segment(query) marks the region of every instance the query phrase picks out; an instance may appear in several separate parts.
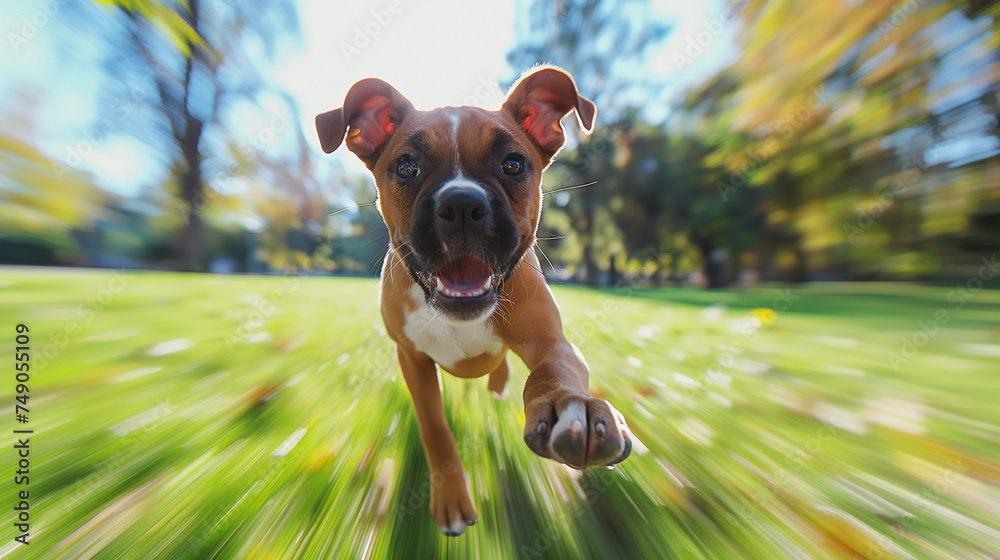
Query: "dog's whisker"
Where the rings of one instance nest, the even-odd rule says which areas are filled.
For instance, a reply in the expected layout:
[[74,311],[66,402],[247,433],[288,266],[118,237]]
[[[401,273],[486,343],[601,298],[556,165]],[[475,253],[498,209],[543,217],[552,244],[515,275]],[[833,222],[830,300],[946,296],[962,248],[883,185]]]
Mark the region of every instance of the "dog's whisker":
[[381,252],[374,257],[372,259],[369,264],[368,268],[368,272],[371,273],[375,271],[375,267],[378,266],[378,262],[382,260],[383,264],[385,259],[388,254],[388,250],[384,252]]
[[599,182],[595,180],[588,183],[556,189],[548,191],[543,191],[543,194],[553,194],[561,192],[583,188],[589,187],[597,184]]
[[519,274],[518,276],[519,276],[522,283],[522,287],[524,288],[524,292],[527,293],[527,288],[526,281],[523,274]]
[[544,251],[540,246],[536,245],[534,245],[535,249],[539,251],[548,263],[554,275],[556,271],[552,262]]
[[384,257],[383,262],[383,274],[388,274],[391,282],[392,276],[392,271],[395,266],[395,259],[392,257],[397,254],[395,249],[390,245],[387,250]]
[[329,216],[334,216],[346,211],[359,208],[366,207],[374,206],[378,203],[374,201],[373,202],[360,204],[344,208],[327,214]]
[[388,239],[387,235],[383,236],[381,236],[365,246],[367,248],[377,243],[382,242]]

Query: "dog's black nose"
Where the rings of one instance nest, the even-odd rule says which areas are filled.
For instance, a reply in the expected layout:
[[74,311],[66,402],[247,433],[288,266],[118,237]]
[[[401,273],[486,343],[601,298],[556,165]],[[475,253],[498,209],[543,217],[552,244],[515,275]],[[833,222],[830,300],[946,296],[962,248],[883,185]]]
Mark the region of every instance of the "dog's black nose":
[[482,225],[491,212],[490,205],[485,193],[481,188],[475,187],[455,186],[442,191],[435,201],[435,213],[441,221],[450,226],[457,226],[462,227]]

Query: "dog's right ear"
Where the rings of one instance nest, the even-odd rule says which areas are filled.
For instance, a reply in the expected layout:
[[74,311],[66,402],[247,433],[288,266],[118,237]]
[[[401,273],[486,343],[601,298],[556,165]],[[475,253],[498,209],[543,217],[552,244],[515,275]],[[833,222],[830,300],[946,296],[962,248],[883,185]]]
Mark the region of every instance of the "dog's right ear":
[[346,132],[348,149],[357,155],[371,170],[378,154],[409,112],[414,110],[412,104],[389,84],[376,78],[369,78],[360,81],[353,85],[346,96],[343,108],[316,115],[315,121],[322,149],[327,153],[331,153],[343,143]]
[[593,102],[579,94],[574,79],[566,72],[556,67],[546,66],[527,72],[512,88],[501,109],[513,118],[522,129],[536,144],[547,161],[550,161],[565,143],[565,134],[559,121],[574,109],[582,129],[587,135],[592,131],[596,117],[597,109]]

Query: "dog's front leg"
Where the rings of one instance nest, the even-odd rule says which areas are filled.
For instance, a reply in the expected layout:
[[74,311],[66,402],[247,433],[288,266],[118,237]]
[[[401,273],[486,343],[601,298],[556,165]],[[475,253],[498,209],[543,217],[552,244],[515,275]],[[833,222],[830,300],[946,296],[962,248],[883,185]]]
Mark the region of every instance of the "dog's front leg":
[[589,371],[582,355],[564,336],[558,306],[541,273],[537,258],[529,252],[525,264],[517,268],[507,288],[506,299],[511,302],[504,310],[505,320],[499,327],[506,343],[524,362],[531,372],[525,384],[523,396],[525,417],[524,440],[528,447],[539,456],[552,459],[578,469],[618,463],[628,457],[632,448],[629,429],[623,415],[607,402],[589,394]]
[[445,417],[440,384],[434,361],[422,353],[412,353],[399,346],[397,352],[400,366],[413,403],[421,437],[430,471],[432,516],[445,535],[456,536],[477,521],[477,514],[470,497],[455,440]]

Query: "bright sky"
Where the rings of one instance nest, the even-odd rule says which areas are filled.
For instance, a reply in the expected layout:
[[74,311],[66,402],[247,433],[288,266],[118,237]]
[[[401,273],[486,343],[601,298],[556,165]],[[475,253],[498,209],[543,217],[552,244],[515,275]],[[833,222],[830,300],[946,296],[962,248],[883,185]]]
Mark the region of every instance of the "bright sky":
[[[497,82],[509,78],[512,72],[506,62],[506,53],[514,41],[514,2],[489,2],[449,1],[416,3],[411,0],[380,0],[352,3],[351,10],[345,10],[342,3],[325,0],[303,0],[301,7],[305,49],[289,58],[276,73],[275,81],[292,92],[299,102],[303,114],[302,126],[309,140],[315,137],[313,118],[316,114],[340,107],[350,86],[362,78],[378,77],[393,85],[421,110],[450,105],[474,104],[498,107],[503,97]],[[351,169],[364,170],[363,166],[350,153],[336,154]]]
[[[271,82],[290,92],[300,106],[301,125],[308,141],[315,139],[314,115],[340,106],[350,85],[363,78],[377,76],[392,84],[420,109],[451,105],[473,104],[495,110],[505,95],[498,84],[511,82],[524,68],[510,68],[505,55],[515,43],[515,18],[526,17],[518,2],[379,0],[334,3],[328,0],[301,0],[302,48],[287,50],[270,75]],[[60,0],[5,0],[5,16],[0,23],[0,95],[5,101],[0,113],[3,120],[25,108],[37,112],[40,129],[35,136],[42,148],[58,161],[68,160],[80,142],[94,136],[103,81],[101,41],[87,41],[91,29],[75,26]],[[675,78],[664,96],[717,70],[733,57],[732,39],[738,29],[734,21],[723,21],[723,1],[653,0],[653,14],[673,23],[676,28],[661,49],[656,51],[645,71]],[[164,158],[116,129],[93,145],[93,150],[78,166],[96,173],[101,186],[124,195],[134,195],[143,186],[161,181],[166,171]],[[677,67],[675,54],[684,53],[694,38],[709,38],[694,64]],[[345,151],[333,155],[349,170],[365,171],[361,163]],[[260,127],[249,119],[234,126]],[[666,103],[656,100],[655,107],[666,107]],[[29,37],[23,43],[10,37]],[[69,42],[74,48],[59,50]],[[20,91],[26,98],[13,97]]]

